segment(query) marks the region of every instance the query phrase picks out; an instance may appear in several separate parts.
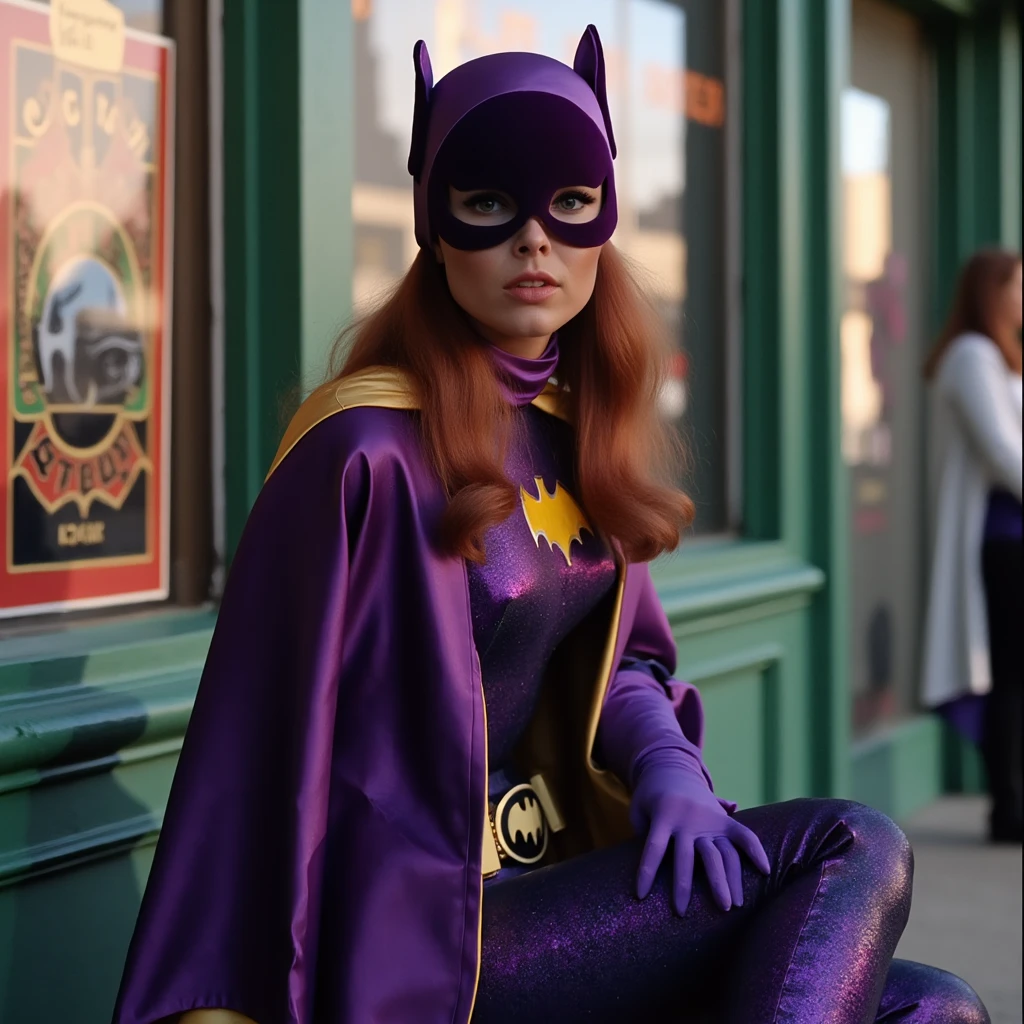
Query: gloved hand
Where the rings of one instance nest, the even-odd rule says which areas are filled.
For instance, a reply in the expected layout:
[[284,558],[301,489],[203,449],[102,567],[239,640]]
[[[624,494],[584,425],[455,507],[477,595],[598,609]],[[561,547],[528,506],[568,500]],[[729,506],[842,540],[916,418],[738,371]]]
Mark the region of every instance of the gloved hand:
[[752,831],[730,817],[711,791],[702,773],[690,766],[687,757],[676,750],[654,751],[638,765],[631,805],[631,822],[639,835],[647,828],[647,837],[637,875],[637,895],[641,900],[649,893],[659,866],[665,856],[670,840],[674,843],[673,905],[679,916],[685,915],[691,897],[695,853],[700,853],[715,901],[724,911],[744,903],[739,851],[743,851],[762,874],[770,874],[770,865],[761,843]]

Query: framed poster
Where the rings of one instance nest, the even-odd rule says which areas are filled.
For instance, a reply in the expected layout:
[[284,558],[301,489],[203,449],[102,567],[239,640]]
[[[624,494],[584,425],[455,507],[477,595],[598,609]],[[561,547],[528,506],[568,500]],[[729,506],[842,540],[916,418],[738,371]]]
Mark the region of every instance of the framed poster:
[[0,1],[0,327],[0,617],[160,599],[168,595],[168,548],[172,102],[173,54],[169,40],[125,29],[123,12],[106,0],[54,0],[49,6],[21,0]]

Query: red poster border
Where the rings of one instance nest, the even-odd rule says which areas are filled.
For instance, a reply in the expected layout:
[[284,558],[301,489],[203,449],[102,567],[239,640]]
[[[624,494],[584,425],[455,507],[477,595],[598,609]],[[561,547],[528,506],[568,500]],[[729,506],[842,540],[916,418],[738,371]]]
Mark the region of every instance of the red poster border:
[[[7,453],[11,452],[11,419],[7,403],[9,360],[0,358],[0,390],[3,419],[0,430],[5,471],[0,478],[0,572],[0,617],[162,599],[168,597],[169,561],[169,424],[164,421],[170,407],[170,328],[171,284],[168,273],[171,245],[168,216],[173,186],[173,44],[168,40],[126,30],[124,68],[156,74],[162,84],[159,113],[160,163],[163,187],[157,197],[157,248],[152,279],[161,282],[159,315],[154,320],[154,364],[160,366],[160,386],[154,389],[149,450],[154,468],[151,478],[153,513],[147,516],[147,550],[152,553],[152,561],[126,566],[75,567],[8,573],[6,552],[9,509]],[[6,357],[10,334],[11,214],[10,146],[12,137],[10,79],[0,84],[0,199],[0,286],[5,291],[0,306],[0,337]],[[0,0],[0,53],[6,57],[17,39],[49,48],[49,7],[16,0]]]

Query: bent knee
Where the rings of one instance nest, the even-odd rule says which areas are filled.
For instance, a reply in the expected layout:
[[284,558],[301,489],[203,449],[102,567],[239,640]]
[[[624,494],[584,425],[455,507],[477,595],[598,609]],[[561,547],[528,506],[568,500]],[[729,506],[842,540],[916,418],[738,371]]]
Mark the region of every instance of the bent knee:
[[944,970],[909,961],[893,960],[880,1010],[891,1011],[913,1007],[921,1018],[931,1024],[991,1024],[990,1017],[981,999],[969,984],[957,976]]
[[913,874],[914,860],[911,844],[902,829],[886,814],[870,806],[853,801],[836,799],[826,801],[834,817],[849,830],[855,844],[862,849],[868,850],[871,854],[890,863],[894,870],[911,878]]
[[893,820],[879,810],[857,802],[841,800],[830,800],[830,811],[839,826],[848,834],[848,853],[865,865],[876,881],[880,891],[884,891],[893,905],[904,905],[908,914],[913,881],[914,859],[912,847],[904,832]]

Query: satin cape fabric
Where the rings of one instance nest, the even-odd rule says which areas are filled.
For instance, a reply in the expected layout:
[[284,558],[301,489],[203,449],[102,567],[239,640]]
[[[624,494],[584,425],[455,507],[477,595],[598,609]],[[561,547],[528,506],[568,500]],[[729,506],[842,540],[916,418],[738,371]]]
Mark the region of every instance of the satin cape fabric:
[[[485,716],[478,658],[473,644],[465,563],[437,552],[432,538],[447,499],[421,451],[414,394],[398,373],[384,370],[333,384],[308,399],[282,444],[280,459],[253,507],[231,570],[114,1012],[115,1024],[146,1024],[196,1007],[228,1007],[262,1024],[464,1024],[470,1019],[478,980],[487,766]],[[590,758],[602,699],[623,654],[675,667],[675,647],[645,564],[628,566],[610,598],[560,648],[552,662],[540,709],[518,754],[529,769],[547,771],[569,824],[555,838],[559,857],[629,837],[625,788]],[[665,685],[688,740],[701,744],[701,705],[694,688],[672,681]]]

